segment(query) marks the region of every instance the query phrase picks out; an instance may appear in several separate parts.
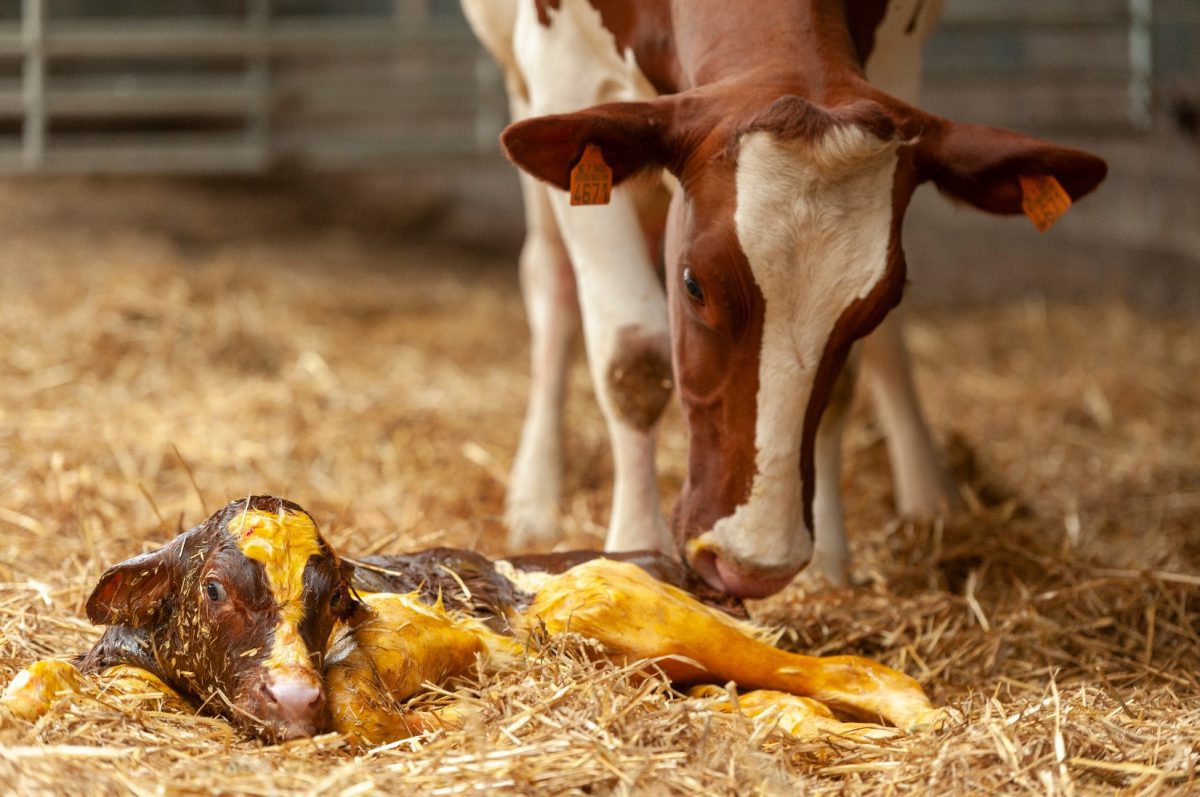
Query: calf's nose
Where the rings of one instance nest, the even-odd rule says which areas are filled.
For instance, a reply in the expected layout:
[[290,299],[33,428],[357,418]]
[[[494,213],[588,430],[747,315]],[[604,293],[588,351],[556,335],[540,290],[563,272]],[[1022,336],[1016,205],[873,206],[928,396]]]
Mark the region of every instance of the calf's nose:
[[288,719],[297,719],[310,717],[314,711],[320,708],[324,698],[321,687],[310,680],[292,677],[275,678],[264,685],[263,690],[267,698],[268,705],[273,705],[281,716]]

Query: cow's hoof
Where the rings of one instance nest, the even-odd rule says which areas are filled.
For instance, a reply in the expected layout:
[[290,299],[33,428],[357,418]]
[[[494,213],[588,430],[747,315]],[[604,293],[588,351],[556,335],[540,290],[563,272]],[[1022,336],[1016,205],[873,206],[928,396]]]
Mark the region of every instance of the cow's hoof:
[[817,592],[828,589],[837,589],[849,586],[851,582],[849,572],[849,562],[846,558],[823,557],[818,551],[808,566],[797,575],[795,583],[806,592]]
[[559,540],[561,536],[559,512],[556,505],[538,502],[523,502],[510,502],[506,509],[505,519],[508,530],[508,546],[511,551],[518,552],[547,549]]

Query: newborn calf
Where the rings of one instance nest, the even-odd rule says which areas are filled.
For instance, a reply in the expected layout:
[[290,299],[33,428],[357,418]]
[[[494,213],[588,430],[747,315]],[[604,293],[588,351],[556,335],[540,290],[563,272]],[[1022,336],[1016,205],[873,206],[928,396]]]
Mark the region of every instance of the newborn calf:
[[[704,591],[678,563],[659,554],[626,554],[620,560],[582,553],[524,557],[494,563],[470,552],[439,549],[403,556],[369,558],[357,570],[334,553],[305,511],[286,500],[260,496],[234,502],[159,550],[129,560],[105,572],[87,603],[89,619],[109,626],[92,650],[74,662],[42,661],[17,674],[0,702],[28,719],[43,713],[58,694],[80,690],[79,673],[99,673],[123,691],[154,690],[181,704],[197,704],[276,742],[334,729],[362,743],[382,743],[434,725],[455,725],[464,718],[461,706],[426,712],[409,711],[404,703],[428,682],[441,683],[483,667],[500,668],[517,662],[524,653],[523,639],[541,626],[552,632],[570,630],[595,638],[616,661],[651,659],[674,681],[693,684],[733,683],[760,690],[738,700],[742,712],[752,715],[770,711],[784,728],[800,735],[833,732],[870,736],[883,731],[879,726],[837,722],[830,711],[908,729],[931,725],[940,717],[913,678],[858,657],[813,658],[781,651],[768,644],[765,631],[701,601],[718,602],[721,597]],[[713,708],[729,710],[726,692],[720,691]]]

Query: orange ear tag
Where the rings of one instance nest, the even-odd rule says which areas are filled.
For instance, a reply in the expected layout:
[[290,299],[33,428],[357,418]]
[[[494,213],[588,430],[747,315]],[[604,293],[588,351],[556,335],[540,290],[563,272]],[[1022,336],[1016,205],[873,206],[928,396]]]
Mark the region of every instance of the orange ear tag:
[[1022,209],[1039,231],[1045,233],[1070,207],[1073,201],[1055,177],[1051,175],[1023,176],[1018,177],[1022,190]]
[[588,144],[581,158],[571,172],[570,179],[570,202],[571,206],[584,205],[604,205],[609,203],[612,189],[612,170],[604,161],[600,148],[593,144]]

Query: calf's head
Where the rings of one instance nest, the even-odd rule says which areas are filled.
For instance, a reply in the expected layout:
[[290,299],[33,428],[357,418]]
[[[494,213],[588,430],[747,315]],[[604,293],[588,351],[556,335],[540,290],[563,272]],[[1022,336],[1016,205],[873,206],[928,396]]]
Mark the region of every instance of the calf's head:
[[318,733],[327,723],[322,674],[323,659],[335,622],[349,618],[357,607],[349,588],[352,566],[340,560],[322,538],[310,516],[297,505],[278,498],[259,496],[233,502],[162,548],[128,560],[106,571],[87,602],[88,617],[97,624],[122,625],[141,631],[154,669],[172,686],[203,701],[207,707],[257,731],[265,739],[280,740]]
[[534,118],[510,125],[502,137],[509,156],[525,170],[564,189],[587,144],[598,145],[617,183],[641,171],[666,168],[679,180],[668,215],[666,263],[675,375],[689,432],[689,469],[674,519],[675,534],[690,563],[712,586],[746,597],[760,597],[783,587],[812,557],[816,429],[852,342],[871,331],[900,299],[906,270],[900,235],[904,214],[915,187],[929,180],[951,198],[999,215],[1022,213],[1022,178],[1046,186],[1051,178],[1074,200],[1088,193],[1105,177],[1106,165],[1096,157],[995,128],[955,123],[915,109],[857,80],[825,92],[820,101],[794,93],[794,85],[711,85],[646,102],[608,104],[570,114]]

